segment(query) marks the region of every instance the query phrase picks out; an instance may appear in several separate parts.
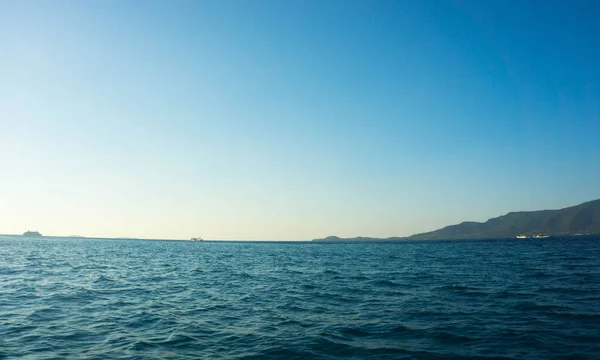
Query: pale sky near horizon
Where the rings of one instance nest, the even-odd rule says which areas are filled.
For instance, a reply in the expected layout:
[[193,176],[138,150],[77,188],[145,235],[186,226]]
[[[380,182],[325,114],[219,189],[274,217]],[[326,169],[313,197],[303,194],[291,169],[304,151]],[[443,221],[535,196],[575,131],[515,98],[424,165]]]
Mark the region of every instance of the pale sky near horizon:
[[404,236],[467,220],[481,221],[513,211],[558,208],[600,198],[600,4],[596,1],[351,1],[317,0],[269,1],[0,1],[0,234],[39,230],[42,234],[180,239],[198,236],[208,239],[297,240],[328,236]]

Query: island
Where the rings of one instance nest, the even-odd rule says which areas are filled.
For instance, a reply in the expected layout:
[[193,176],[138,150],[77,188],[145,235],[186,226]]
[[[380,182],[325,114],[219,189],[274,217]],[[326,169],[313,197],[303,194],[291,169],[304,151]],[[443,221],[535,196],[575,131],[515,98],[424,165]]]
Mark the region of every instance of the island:
[[477,222],[469,221],[454,225],[447,226],[441,229],[429,232],[416,234],[406,237],[378,238],[361,237],[349,238],[341,238],[334,236],[312,240],[318,242],[367,241],[433,240],[513,238],[527,239],[532,238],[540,239],[555,236],[567,236],[600,234],[600,199],[573,206],[555,210],[545,210],[510,212],[505,215],[489,219],[485,222]]
[[374,241],[389,242],[398,241],[402,241],[408,239],[405,237],[396,237],[382,238],[362,237],[346,238],[342,238],[335,236],[327,236],[329,237],[318,239],[314,239],[311,241],[318,242],[330,243],[345,242],[357,242]]

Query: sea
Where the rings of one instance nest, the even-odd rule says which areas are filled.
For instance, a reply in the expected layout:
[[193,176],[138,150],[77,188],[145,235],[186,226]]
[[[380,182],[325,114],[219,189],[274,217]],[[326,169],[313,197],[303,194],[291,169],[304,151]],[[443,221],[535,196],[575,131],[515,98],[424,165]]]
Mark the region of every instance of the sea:
[[590,236],[538,239],[522,239],[340,243],[295,242],[197,242],[0,236],[0,358],[5,359],[600,359],[600,236]]

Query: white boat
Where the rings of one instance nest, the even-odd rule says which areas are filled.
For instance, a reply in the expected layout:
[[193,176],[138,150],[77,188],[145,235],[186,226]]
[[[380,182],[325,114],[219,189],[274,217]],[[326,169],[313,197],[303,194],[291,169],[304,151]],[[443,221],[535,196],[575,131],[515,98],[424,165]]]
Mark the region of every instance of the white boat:
[[194,237],[190,239],[190,241],[195,242],[205,241],[200,237]]
[[527,236],[525,235],[517,235],[516,238],[521,239],[527,238]]

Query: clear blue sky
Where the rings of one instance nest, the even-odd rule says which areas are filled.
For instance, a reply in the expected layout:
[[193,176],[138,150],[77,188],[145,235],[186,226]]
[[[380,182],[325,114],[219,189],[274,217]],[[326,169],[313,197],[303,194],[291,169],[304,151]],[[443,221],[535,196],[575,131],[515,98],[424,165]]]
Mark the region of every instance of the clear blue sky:
[[600,197],[600,3],[596,1],[348,1],[46,1],[0,0],[0,233],[19,233],[34,228],[45,234],[160,238],[259,239],[306,239],[325,236],[403,236],[466,220],[480,221],[512,211],[564,207]]

